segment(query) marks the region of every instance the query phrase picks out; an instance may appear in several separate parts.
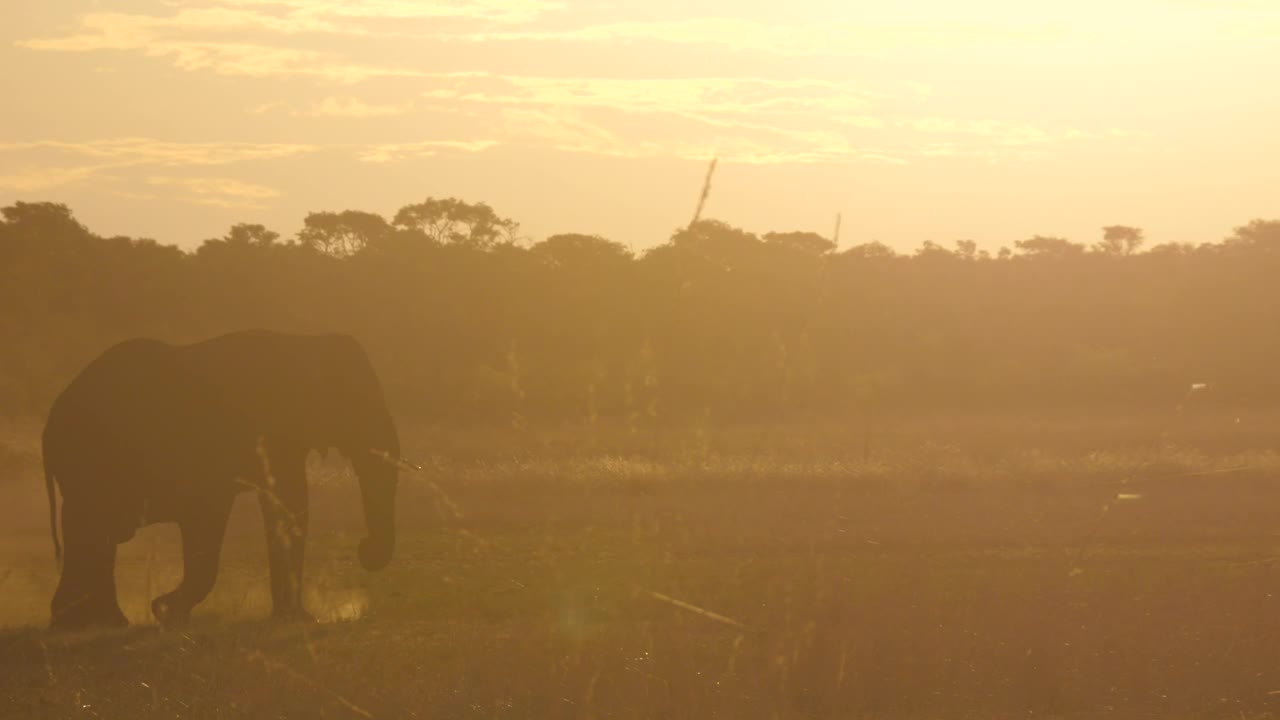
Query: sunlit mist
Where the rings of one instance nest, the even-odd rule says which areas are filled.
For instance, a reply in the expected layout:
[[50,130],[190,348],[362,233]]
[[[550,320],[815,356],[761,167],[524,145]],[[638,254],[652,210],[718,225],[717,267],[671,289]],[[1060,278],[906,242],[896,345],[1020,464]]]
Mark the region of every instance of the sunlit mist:
[[1218,718],[1275,720],[1280,700],[1280,152],[1280,2],[1269,0],[950,1],[396,0],[61,0],[0,11],[0,718],[550,718],[792,719]]

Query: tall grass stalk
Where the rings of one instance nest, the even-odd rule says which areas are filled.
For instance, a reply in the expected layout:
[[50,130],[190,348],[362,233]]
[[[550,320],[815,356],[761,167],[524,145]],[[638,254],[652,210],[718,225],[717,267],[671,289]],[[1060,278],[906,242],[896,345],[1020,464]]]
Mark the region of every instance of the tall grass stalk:
[[689,229],[695,226],[700,219],[710,192],[713,176],[718,163],[718,157],[713,157],[710,163],[693,217],[689,225]]

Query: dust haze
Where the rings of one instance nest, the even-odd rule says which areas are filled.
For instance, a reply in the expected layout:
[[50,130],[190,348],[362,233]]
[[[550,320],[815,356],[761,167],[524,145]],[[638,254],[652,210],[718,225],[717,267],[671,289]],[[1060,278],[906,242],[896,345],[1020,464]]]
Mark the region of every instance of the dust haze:
[[1261,3],[1084,3],[1057,11],[923,0],[879,10],[805,0],[782,9],[494,0],[443,3],[208,0],[171,6],[150,1],[0,12],[0,80],[12,102],[0,133],[0,718],[1273,718],[1280,714],[1280,283],[1280,211],[1275,206],[1276,10]]

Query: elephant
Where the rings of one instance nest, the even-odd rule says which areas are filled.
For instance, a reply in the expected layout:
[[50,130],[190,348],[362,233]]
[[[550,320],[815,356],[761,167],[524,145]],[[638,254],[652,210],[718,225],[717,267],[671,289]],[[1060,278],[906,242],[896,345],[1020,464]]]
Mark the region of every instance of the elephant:
[[[310,621],[302,602],[302,571],[308,523],[307,457],[310,451],[335,449],[349,460],[359,480],[367,533],[356,551],[362,567],[373,572],[389,565],[395,546],[395,493],[401,467],[399,436],[372,365],[358,340],[343,334],[304,335],[248,329],[181,346],[139,337],[114,345],[88,364],[54,400],[43,431],[42,448],[53,541],[62,572],[51,604],[53,629],[128,625],[117,599],[114,572],[117,545],[132,538],[140,526],[175,521],[181,533],[184,576],[176,589],[153,600],[152,611],[162,625],[181,624],[214,587],[224,535],[235,496],[249,489],[257,492],[265,526],[274,619]],[[57,484],[61,492],[62,544],[58,538]]]

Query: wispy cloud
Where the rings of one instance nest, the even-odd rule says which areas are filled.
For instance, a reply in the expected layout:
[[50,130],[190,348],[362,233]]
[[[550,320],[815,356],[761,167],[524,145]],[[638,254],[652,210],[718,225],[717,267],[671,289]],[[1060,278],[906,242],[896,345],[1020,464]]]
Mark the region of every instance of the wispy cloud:
[[738,128],[738,132],[718,132],[696,137],[678,135],[659,138],[624,135],[588,120],[581,111],[570,108],[511,108],[504,111],[507,134],[515,141],[548,146],[561,151],[629,158],[660,157],[700,160],[716,155],[726,162],[749,164],[766,164],[868,161],[900,164],[906,161],[891,152],[857,145],[841,134],[820,131],[791,132],[770,128]]
[[228,166],[241,163],[279,161],[299,158],[324,151],[347,153],[363,162],[386,162],[432,156],[441,152],[480,152],[499,146],[501,141],[493,139],[441,139],[396,143],[337,143],[329,145],[216,142],[177,143],[144,138],[124,138],[73,142],[50,140],[0,144],[0,155],[9,154],[44,160],[55,156],[88,158],[98,162],[80,167],[65,167],[28,163],[33,168],[44,167],[44,172],[26,172],[7,176],[10,187],[18,184],[45,187],[82,178],[102,170],[137,167],[155,167],[176,168]]
[[[459,34],[455,39],[470,42],[500,42],[523,41],[546,42],[583,42],[598,43],[641,40],[707,46],[730,46],[740,50],[764,51],[787,54],[796,53],[808,54],[828,48],[828,44],[821,41],[815,42],[815,35],[810,28],[782,25],[769,25],[749,20],[729,18],[687,18],[678,20],[637,22],[613,22],[550,30],[528,29],[505,29]],[[818,36],[825,36],[829,32],[819,31]]]
[[499,136],[561,150],[625,157],[704,157],[715,152],[726,160],[759,164],[867,161],[905,163],[912,157],[1030,158],[1069,143],[1107,139],[1106,133],[988,120],[964,120],[942,117],[903,118],[884,115],[883,107],[893,102],[882,94],[845,83],[806,79],[694,77],[668,78],[542,77],[480,73],[457,73],[430,77],[431,88],[422,93],[429,100],[478,107],[496,107],[502,119]]
[[549,0],[221,0],[221,4],[229,6],[283,9],[289,17],[394,20],[435,19],[462,19],[501,23],[524,23],[566,8],[566,3]]
[[79,31],[70,35],[23,40],[17,44],[28,49],[80,53],[103,51],[132,51],[151,57],[168,59],[175,67],[190,71],[208,70],[219,74],[257,77],[276,76],[298,76],[319,78],[344,83],[352,83],[377,77],[411,77],[423,74],[410,69],[348,60],[339,54],[286,45],[226,40],[217,31],[256,29],[291,33],[322,30],[328,26],[323,20],[281,19],[262,14],[213,9],[209,10],[185,10],[168,17],[114,13],[89,14],[81,18]]
[[222,165],[248,161],[277,159],[298,156],[314,152],[319,149],[314,145],[229,142],[206,142],[184,143],[164,141],[147,138],[120,138],[75,142],[50,140],[10,143],[0,143],[0,153],[41,150],[100,159],[120,165],[137,165],[144,164],[173,166],[188,165]]
[[28,165],[18,167],[0,175],[0,189],[19,192],[33,192],[47,190],[73,184],[92,177],[102,169],[98,166],[61,167]]
[[[210,0],[205,7],[182,7],[168,14],[94,12],[80,16],[77,29],[69,34],[20,40],[18,46],[34,50],[86,53],[102,51],[135,52],[150,57],[168,59],[176,68],[252,77],[279,76],[303,76],[350,83],[381,77],[418,77],[423,71],[381,63],[349,60],[340,53],[311,49],[288,41],[287,37],[305,34],[380,36],[403,34],[386,26],[387,21],[426,21],[450,19],[502,24],[527,22],[563,7],[560,3],[543,0]],[[262,33],[275,39],[255,42],[238,39]]]
[[760,52],[785,56],[822,56],[845,57],[920,52],[933,53],[971,48],[1026,46],[1062,40],[1070,34],[1059,25],[1017,25],[998,21],[976,22],[930,20],[902,20],[897,22],[827,23],[799,22],[781,23],[731,17],[691,17],[659,21],[622,21],[555,29],[500,29],[458,34],[454,38],[461,41],[486,43],[524,41],[548,43],[585,43],[648,42],[718,48],[740,52]]
[[357,98],[351,97],[327,97],[322,100],[313,104],[301,114],[312,116],[325,117],[369,118],[403,115],[413,111],[414,107],[413,102],[391,105],[385,104],[367,103]]
[[391,143],[367,146],[358,151],[357,156],[361,161],[373,163],[382,163],[434,156],[443,151],[466,152],[480,152],[498,146],[499,142],[495,140],[428,140],[409,143]]
[[[851,12],[830,21],[767,22],[744,11],[740,17],[691,17],[663,20],[628,20],[620,9],[615,22],[572,25],[559,0],[203,0],[196,6],[166,3],[154,12],[96,12],[83,15],[70,33],[21,41],[27,49],[81,53],[112,51],[158,58],[180,69],[255,78],[295,77],[349,84],[374,79],[392,80],[346,94],[300,82],[249,113],[288,113],[303,127],[307,118],[367,119],[467,113],[475,122],[438,121],[429,141],[399,142],[397,137],[330,142],[364,162],[389,163],[447,152],[480,152],[507,143],[624,157],[704,157],[714,152],[728,160],[753,163],[902,162],[921,157],[1028,157],[1071,143],[1104,141],[1105,133],[1044,127],[1028,122],[950,119],[944,109],[916,118],[931,102],[931,87],[907,78],[873,84],[817,69],[813,57],[779,63],[778,70],[756,63],[753,76],[697,75],[611,76],[607,62],[575,76],[516,71],[510,47],[479,60],[472,43],[587,43],[589,47],[556,51],[605,56],[612,46],[669,43],[706,48],[711,53],[747,53],[798,56],[855,55],[887,49],[924,48],[934,52],[963,45],[984,49],[1050,42],[1069,31],[989,11],[971,18],[957,11],[921,19],[902,12],[870,13],[868,22],[850,25]],[[217,165],[249,159],[280,159],[317,151],[307,145],[183,144],[124,138],[83,143],[41,143],[39,150],[92,157],[104,163]],[[414,64],[406,53],[381,52],[384,38],[403,43],[407,37],[429,40],[489,69],[447,72]],[[343,123],[313,121],[313,137],[333,137]],[[368,128],[385,129],[396,123],[367,123]]]
[[384,104],[369,102],[356,97],[346,97],[328,96],[300,107],[292,103],[284,101],[274,101],[253,107],[248,110],[249,114],[262,115],[279,112],[295,117],[330,117],[360,119],[398,116],[408,114],[416,110],[414,101],[391,104]]
[[[691,16],[660,19],[622,19],[571,26],[550,27],[542,25],[491,28],[450,34],[457,42],[486,43],[584,44],[589,45],[647,44],[697,47],[713,51],[797,57],[862,58],[950,62],[959,57],[1003,58],[1010,61],[1059,63],[1064,59],[1094,59],[1128,55],[1186,59],[1272,48],[1261,44],[1280,24],[1280,6],[1271,0],[1132,0],[1126,4],[1107,0],[1077,0],[1070,13],[1047,11],[1037,3],[1011,3],[1006,0],[973,0],[964,3],[908,2],[863,9],[802,2],[782,21],[748,4],[734,6],[732,14],[723,14],[724,4],[694,4]],[[1152,17],[1160,17],[1159,28],[1153,28]]]
[[135,49],[137,41],[148,38],[194,35],[207,36],[230,32],[256,31],[279,34],[394,35],[398,31],[371,22],[454,19],[504,24],[529,22],[563,7],[561,3],[535,0],[207,0],[201,7],[181,7],[167,14],[135,12],[90,12],[79,17],[80,33],[57,38],[27,42],[34,47],[56,46],[47,49]]
[[1031,161],[1045,157],[1068,146],[1126,138],[1129,134],[1116,129],[1101,131],[1089,131],[1071,127],[1059,128],[1042,127],[1028,124],[1013,124],[995,120],[965,121],[950,118],[928,117],[897,124],[923,138],[943,138],[928,140],[917,149],[920,156],[932,158],[972,158],[995,162],[1004,160]]
[[146,184],[153,187],[170,188],[176,190],[175,199],[196,204],[228,208],[262,208],[267,206],[269,201],[278,197],[282,194],[276,189],[231,178],[211,177],[184,177],[152,176],[145,179]]
[[1062,141],[1074,139],[1085,139],[1091,135],[1081,131],[1068,129],[1054,131],[1027,124],[1012,124],[993,120],[971,121],[962,121],[948,118],[928,117],[915,120],[910,123],[910,128],[920,133],[949,135],[983,139],[995,145],[1008,146],[1026,146],[1055,144]]
[[[244,162],[269,161],[298,157],[317,151],[317,147],[305,145],[206,142],[202,143],[176,143],[144,138],[120,138],[73,142],[49,140],[0,144],[0,156],[6,166],[14,169],[0,175],[0,189],[23,192],[42,191],[92,180],[96,182],[127,182],[120,172],[141,168],[175,168],[230,166]],[[205,196],[216,197],[216,188],[233,189],[231,185],[211,183],[204,184]],[[258,201],[269,197],[259,194]]]
[[[218,42],[143,40],[129,48],[109,48],[137,50],[149,57],[169,58],[175,67],[188,71],[207,70],[220,74],[256,77],[281,76],[313,77],[348,84],[379,77],[414,77],[424,74],[408,69],[347,62],[330,53],[274,46]],[[82,52],[105,48],[95,47],[91,38],[75,37],[62,39],[26,41],[22,45],[37,49]]]
[[632,154],[645,154],[654,144],[650,142],[630,143],[603,126],[589,122],[576,110],[563,108],[555,109],[511,108],[502,111],[503,133],[515,141],[530,141],[566,152],[587,153],[618,156],[626,152]]
[[752,113],[842,112],[865,112],[877,94],[850,85],[822,80],[798,79],[707,77],[659,78],[563,77],[505,75],[483,73],[455,73],[431,76],[430,81],[435,87],[424,92],[424,96],[432,99],[510,105],[527,104],[601,108],[631,112]]

